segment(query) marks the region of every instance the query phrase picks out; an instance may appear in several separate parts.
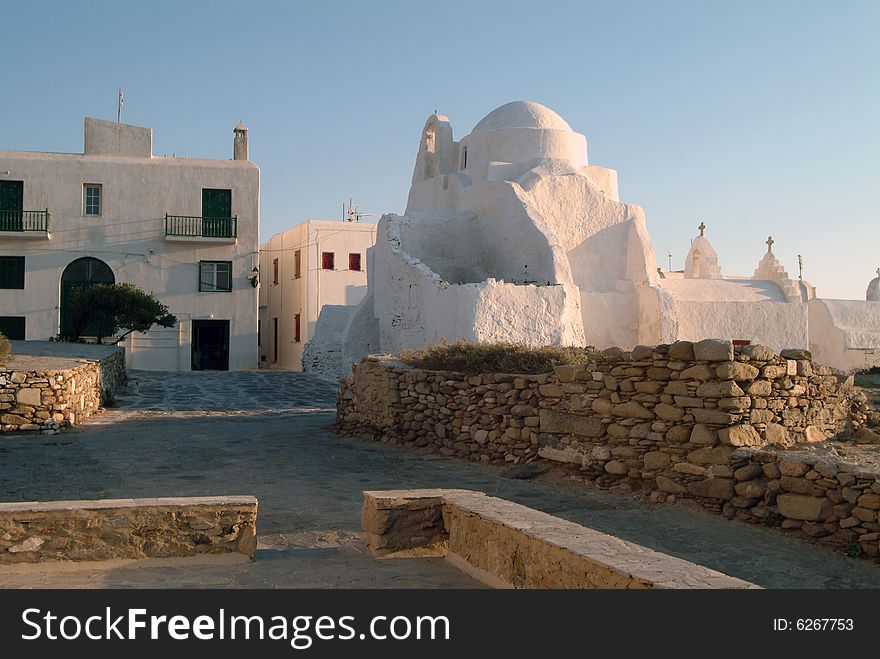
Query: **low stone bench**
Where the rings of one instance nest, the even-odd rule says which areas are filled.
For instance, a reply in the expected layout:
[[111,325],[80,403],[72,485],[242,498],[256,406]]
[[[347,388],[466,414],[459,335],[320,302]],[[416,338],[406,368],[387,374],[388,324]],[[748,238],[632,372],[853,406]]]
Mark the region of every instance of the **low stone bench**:
[[0,503],[0,565],[46,561],[91,561],[100,560],[180,557],[238,552],[253,559],[256,551],[256,535],[257,499],[250,496],[221,496],[213,497],[119,499],[42,502]]
[[368,545],[375,555],[392,557],[413,556],[445,556],[476,577],[493,586],[521,588],[759,588],[753,584],[687,561],[679,559],[515,503],[473,491],[436,489],[430,490],[364,491],[362,521]]

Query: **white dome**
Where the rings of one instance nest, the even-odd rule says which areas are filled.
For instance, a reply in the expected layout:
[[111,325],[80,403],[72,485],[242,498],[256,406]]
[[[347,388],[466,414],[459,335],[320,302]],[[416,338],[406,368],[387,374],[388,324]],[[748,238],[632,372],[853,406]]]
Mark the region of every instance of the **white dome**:
[[516,101],[504,105],[494,110],[484,117],[474,128],[473,132],[518,128],[525,128],[555,130],[571,132],[572,130],[568,123],[558,114],[545,106],[534,102]]
[[866,293],[866,300],[871,301],[880,302],[880,277],[872,279],[869,283]]

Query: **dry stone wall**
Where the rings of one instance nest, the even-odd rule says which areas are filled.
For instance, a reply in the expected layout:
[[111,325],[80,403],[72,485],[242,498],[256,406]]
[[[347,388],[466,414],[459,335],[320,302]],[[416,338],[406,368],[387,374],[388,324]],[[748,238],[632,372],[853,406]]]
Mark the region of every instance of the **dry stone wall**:
[[247,496],[76,501],[0,503],[0,564],[31,563],[46,561],[87,561],[119,559],[163,558],[237,552],[255,558],[257,499]]
[[778,525],[855,553],[880,556],[878,513],[880,509],[880,471],[860,463],[847,463],[828,453],[802,449],[828,440],[866,432],[866,403],[850,379],[835,375],[830,368],[813,363],[807,351],[775,352],[761,345],[734,349],[730,342],[711,340],[701,342],[605,350],[587,364],[557,367],[554,373],[536,376],[503,374],[470,375],[414,369],[388,358],[367,358],[353,367],[353,378],[340,383],[337,419],[338,432],[420,447],[432,447],[442,454],[497,464],[518,464],[545,459],[577,465],[582,478],[600,486],[642,491],[656,500],[693,499],[709,509],[747,521]]
[[106,397],[111,397],[126,380],[124,350],[120,349],[101,360],[61,360],[49,357],[34,357],[14,358],[4,365],[0,365],[0,432],[38,431],[48,434],[57,433],[60,429],[78,424],[98,411]]

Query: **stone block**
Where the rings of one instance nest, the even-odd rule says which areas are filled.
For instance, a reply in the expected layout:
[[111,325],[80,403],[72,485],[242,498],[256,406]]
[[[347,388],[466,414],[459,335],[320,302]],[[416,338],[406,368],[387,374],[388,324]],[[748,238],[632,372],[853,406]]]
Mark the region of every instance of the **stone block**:
[[[791,442],[788,431],[785,427],[779,424],[771,423],[767,423],[764,432],[764,439],[767,444],[775,444],[783,446],[787,446],[791,444]],[[752,415],[752,421],[755,422],[754,413]]]
[[770,361],[776,358],[776,353],[770,348],[766,346],[757,344],[743,346],[740,350],[741,354],[746,356],[755,361]]
[[717,398],[740,397],[745,394],[735,381],[729,380],[720,382],[707,382],[700,385],[697,390],[696,396],[706,398]]
[[729,464],[730,457],[735,449],[730,446],[708,446],[689,452],[687,458],[689,462],[697,464]]
[[554,371],[558,381],[562,383],[572,382],[579,376],[586,372],[585,366],[581,365],[564,365],[554,367]]
[[697,364],[681,371],[680,378],[684,380],[698,380],[705,381],[710,380],[715,377],[715,371],[711,366],[704,364]]
[[538,391],[542,396],[549,397],[560,397],[564,394],[562,387],[557,384],[543,384],[538,387]]
[[810,351],[806,349],[785,349],[780,352],[780,356],[789,360],[812,360],[812,355]]
[[812,481],[808,480],[804,478],[782,475],[780,479],[780,485],[784,491],[808,496],[824,496],[825,492],[825,488],[816,484]]
[[657,487],[660,491],[672,494],[683,494],[687,491],[685,487],[670,478],[662,475],[658,475],[655,480]]
[[716,369],[716,374],[719,379],[724,380],[746,381],[753,380],[759,375],[759,369],[749,364],[741,362],[731,361],[720,365]]
[[654,470],[665,469],[671,462],[669,454],[658,451],[652,451],[645,454],[643,458],[644,460],[644,465],[645,469]]
[[804,437],[805,441],[810,442],[818,442],[825,441],[826,437],[824,433],[818,428],[812,425],[805,427],[804,432]]
[[768,380],[755,380],[744,385],[745,391],[747,393],[751,396],[759,396],[763,397],[771,395],[772,391],[772,382]]
[[735,490],[734,482],[728,479],[710,478],[700,481],[692,482],[687,485],[687,489],[690,494],[697,497],[728,500],[734,496]]
[[716,339],[705,339],[693,344],[694,356],[696,360],[705,361],[732,361],[734,357],[733,342]]
[[818,522],[826,520],[832,514],[833,504],[826,497],[817,497],[794,494],[779,494],[777,498],[777,507],[780,514],[784,517],[797,520]]
[[667,441],[675,443],[683,443],[689,440],[691,434],[691,430],[688,426],[676,425],[668,429],[665,437]]
[[592,401],[591,406],[592,411],[599,415],[606,416],[610,415],[612,411],[613,405],[609,399],[605,398],[598,398]]
[[760,446],[764,443],[760,435],[753,426],[746,424],[740,424],[733,426],[727,427],[720,429],[718,434],[721,443],[724,444],[737,447],[753,447]]
[[687,341],[676,341],[669,346],[668,351],[668,355],[670,359],[687,362],[695,360],[694,349],[694,343]]
[[627,401],[627,402],[616,405],[612,408],[613,415],[626,418],[651,419],[655,417],[654,413],[635,401]]
[[796,477],[804,476],[810,469],[809,465],[802,462],[787,460],[782,460],[779,464],[779,468],[782,475]]
[[716,409],[708,409],[692,408],[691,413],[697,423],[701,423],[717,425],[730,425],[739,419],[732,414]]
[[691,443],[702,445],[711,446],[717,445],[719,442],[717,432],[704,424],[696,424],[693,428],[690,437]]
[[682,419],[685,413],[684,410],[678,407],[664,403],[659,403],[654,408],[654,412],[658,418],[668,421],[678,421]]
[[16,393],[16,400],[19,405],[24,405],[36,407],[41,406],[41,390],[37,388],[21,388]]
[[615,475],[622,475],[626,474],[629,470],[626,464],[620,461],[616,460],[611,460],[605,464],[604,468],[607,473]]
[[540,430],[545,433],[570,434],[594,438],[602,437],[605,429],[600,419],[594,416],[577,415],[548,409],[541,409],[539,414],[540,418]]

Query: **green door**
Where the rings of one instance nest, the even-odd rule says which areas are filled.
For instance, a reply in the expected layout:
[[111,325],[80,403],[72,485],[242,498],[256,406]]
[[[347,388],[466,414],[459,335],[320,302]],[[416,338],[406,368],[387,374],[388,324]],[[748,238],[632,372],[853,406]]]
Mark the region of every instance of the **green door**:
[[23,181],[0,181],[0,231],[23,231]]
[[231,189],[202,189],[202,236],[207,237],[232,237],[232,218]]

